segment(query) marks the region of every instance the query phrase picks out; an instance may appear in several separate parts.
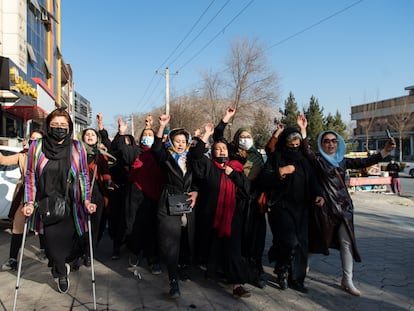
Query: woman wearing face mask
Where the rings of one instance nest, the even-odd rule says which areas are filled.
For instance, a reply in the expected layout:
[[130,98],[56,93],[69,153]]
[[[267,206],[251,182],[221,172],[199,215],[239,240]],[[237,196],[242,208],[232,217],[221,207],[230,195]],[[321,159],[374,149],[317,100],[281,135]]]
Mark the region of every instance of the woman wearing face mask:
[[[51,112],[46,119],[47,134],[44,138],[34,141],[29,148],[27,168],[25,179],[25,187],[23,212],[25,216],[32,216],[29,228],[44,231],[45,249],[52,271],[53,277],[58,279],[58,290],[62,293],[67,293],[69,289],[69,282],[68,275],[70,267],[66,262],[70,256],[75,236],[81,236],[87,231],[87,215],[95,212],[97,206],[90,201],[90,193],[86,151],[82,143],[71,138],[73,130],[73,124],[68,112],[60,108]],[[47,196],[58,195],[65,197],[66,188],[68,191],[68,207],[70,212],[64,219],[52,224],[44,225],[41,221],[35,203]]]
[[170,115],[161,115],[159,118],[159,128],[153,144],[151,150],[156,160],[160,165],[163,173],[164,182],[162,192],[159,200],[157,213],[158,229],[158,235],[161,256],[167,266],[170,285],[169,296],[174,299],[180,297],[180,293],[178,281],[178,266],[180,257],[184,250],[190,252],[193,256],[194,238],[194,212],[181,215],[170,215],[168,204],[168,194],[188,194],[187,201],[191,201],[190,208],[194,207],[197,196],[196,188],[193,182],[193,177],[191,167],[188,163],[188,149],[191,141],[191,137],[189,132],[183,129],[174,129],[169,132],[169,139],[171,147],[167,150],[162,143],[163,132],[170,119]]
[[[334,131],[328,130],[319,134],[317,139],[318,147],[318,153],[313,152],[309,145],[306,143],[305,153],[315,167],[317,175],[325,193],[326,202],[326,206],[330,212],[330,222],[324,225],[327,234],[323,236],[314,236],[314,245],[319,248],[311,250],[316,253],[330,254],[328,248],[332,248],[339,249],[342,267],[342,273],[341,288],[352,295],[360,297],[361,293],[353,283],[353,260],[360,262],[361,258],[357,248],[354,228],[353,215],[354,207],[346,186],[344,182],[346,169],[355,169],[368,167],[381,161],[391,153],[396,147],[394,138],[389,139],[385,144],[384,148],[379,152],[366,158],[345,158],[346,147],[343,138]],[[304,115],[298,116],[298,124],[301,129],[302,134],[306,136],[307,121]]]
[[301,292],[307,292],[304,282],[306,274],[308,251],[308,209],[312,204],[322,205],[324,201],[322,197],[322,190],[317,181],[311,164],[302,153],[302,135],[296,128],[286,128],[281,134],[276,145],[276,150],[270,156],[260,177],[260,181],[265,189],[267,197],[267,204],[270,210],[268,214],[268,220],[273,236],[272,245],[268,253],[270,262],[276,262],[274,271],[277,275],[280,288],[284,290],[288,287]]
[[208,249],[206,276],[217,277],[219,270],[233,287],[233,297],[238,298],[245,298],[250,296],[250,292],[245,289],[242,284],[250,282],[253,278],[246,260],[242,256],[242,247],[243,215],[244,207],[249,198],[250,182],[243,172],[243,164],[237,160],[229,160],[228,143],[222,138],[212,144],[212,160],[204,156],[206,142],[213,132],[213,126],[209,124],[205,126],[205,133],[190,150],[192,157],[191,163],[193,167],[194,176],[201,180],[203,186],[200,190],[208,194],[205,202],[199,202],[204,206],[199,206],[204,212],[201,224],[204,226],[203,247]]
[[[251,265],[257,272],[260,277],[252,283],[256,286],[263,288],[265,284],[264,279],[264,272],[262,263],[262,259],[265,246],[266,230],[266,222],[265,213],[258,207],[258,199],[262,191],[257,182],[257,178],[263,168],[264,164],[262,156],[255,147],[251,129],[247,127],[242,127],[237,130],[233,137],[233,141],[229,146],[229,155],[230,159],[239,159],[243,164],[243,171],[251,183],[250,192],[250,199],[246,202],[244,226],[243,249],[243,254],[249,261]],[[224,135],[224,131],[226,126],[234,116],[237,110],[234,107],[227,108],[223,117],[219,124],[215,128],[213,137],[215,141]]]
[[[91,195],[92,201],[97,205],[96,212],[91,216],[92,238],[93,248],[96,248],[99,237],[99,232],[102,215],[104,210],[108,205],[108,193],[114,188],[109,171],[108,160],[110,157],[113,161],[113,157],[104,150],[100,149],[101,141],[99,133],[94,128],[87,128],[82,133],[81,138],[87,153],[87,160],[90,184],[93,187]],[[72,270],[78,270],[82,260],[83,264],[88,267],[91,265],[89,247],[89,240],[88,235],[84,235],[79,240],[79,254],[72,254],[75,257],[71,265]]]
[[143,251],[151,270],[151,274],[161,274],[159,249],[157,235],[157,205],[162,190],[163,178],[160,166],[151,152],[151,147],[154,142],[154,133],[152,129],[146,128],[141,132],[139,146],[141,150],[140,154],[136,157],[130,169],[129,180],[131,182],[126,200],[126,245],[137,258],[142,250]]
[[[27,157],[27,152],[29,147],[33,141],[42,138],[44,134],[43,130],[37,129],[32,131],[28,143],[21,152],[9,156],[5,156],[0,153],[0,165],[9,166],[14,165],[18,165],[20,170],[21,175],[16,185],[8,217],[13,221],[12,228],[12,233],[10,246],[9,259],[2,266],[2,270],[17,270],[17,258],[22,242],[25,218],[21,210],[23,204],[24,178],[26,173]],[[40,235],[41,240],[42,242],[42,235]],[[41,250],[43,247],[41,243]]]

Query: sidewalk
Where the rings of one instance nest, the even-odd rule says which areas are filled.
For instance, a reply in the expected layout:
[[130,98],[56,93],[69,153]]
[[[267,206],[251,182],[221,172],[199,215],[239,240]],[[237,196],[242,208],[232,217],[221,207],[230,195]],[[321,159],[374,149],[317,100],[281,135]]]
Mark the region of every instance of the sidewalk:
[[[409,198],[373,193],[356,193],[352,195],[355,205],[355,219],[357,240],[363,263],[355,263],[354,281],[362,293],[362,297],[354,297],[341,290],[339,286],[341,276],[339,254],[337,250],[332,250],[330,256],[315,255],[311,257],[310,271],[305,283],[309,290],[308,294],[299,293],[290,289],[283,291],[279,290],[272,273],[273,268],[265,260],[268,283],[263,290],[249,285],[245,285],[253,293],[249,299],[233,299],[229,286],[204,279],[202,271],[194,268],[191,281],[180,282],[181,298],[174,300],[168,299],[168,283],[166,271],[157,276],[151,274],[145,262],[138,268],[128,268],[128,256],[125,249],[121,259],[114,261],[110,259],[112,249],[110,240],[106,237],[97,250],[95,265],[97,310],[269,310],[414,310],[414,202]],[[51,275],[46,263],[40,261],[36,256],[38,249],[38,239],[30,234],[26,244],[17,306],[17,310],[93,310],[92,286],[90,268],[81,267],[79,271],[70,273],[70,287],[69,294],[61,294],[56,291],[57,286]],[[0,310],[12,310],[15,291],[16,273],[8,272],[0,272]],[[7,259],[10,239],[9,230],[0,230],[0,259],[2,263]],[[267,246],[272,238],[268,233]],[[141,278],[133,274],[136,269]]]

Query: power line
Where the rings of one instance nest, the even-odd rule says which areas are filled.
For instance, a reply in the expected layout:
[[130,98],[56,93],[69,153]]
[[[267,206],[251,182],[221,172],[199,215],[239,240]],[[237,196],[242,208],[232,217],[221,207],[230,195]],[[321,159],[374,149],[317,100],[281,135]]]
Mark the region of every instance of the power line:
[[201,20],[204,16],[215,1],[216,0],[212,0],[210,4],[208,6],[203,12],[184,37],[170,54],[166,59],[158,68],[159,71],[167,62],[177,50],[183,43],[188,37]]
[[[164,61],[158,68],[156,71],[159,71],[167,62],[172,56],[188,37],[204,16],[210,8],[215,1],[216,0],[212,0],[205,10],[204,10],[200,16],[192,26],[185,36],[184,37],[178,44],[175,48]],[[138,108],[142,102],[143,102],[146,97],[145,97],[153,82],[156,75],[156,72],[155,72],[145,90],[141,98],[140,102],[138,102],[136,108]],[[154,89],[152,93],[150,96],[151,97],[154,91]]]
[[309,30],[336,16],[340,14],[362,2],[363,2],[363,0],[359,0],[344,8],[338,11],[337,11],[330,15],[307,27],[283,39],[268,47],[266,50],[268,50],[280,45],[285,42]]
[[216,40],[218,36],[222,34],[226,29],[229,26],[249,7],[255,0],[251,0],[248,4],[241,9],[230,21],[209,41],[197,52],[186,62],[180,67],[179,71],[183,69],[186,66],[194,59],[206,49],[212,42]]
[[194,37],[181,52],[181,53],[177,55],[175,59],[173,60],[171,64],[176,62],[177,59],[193,44],[208,27],[216,18],[227,5],[230,1],[231,0],[227,0],[224,4],[217,12],[208,22],[201,31],[197,34],[195,38]]

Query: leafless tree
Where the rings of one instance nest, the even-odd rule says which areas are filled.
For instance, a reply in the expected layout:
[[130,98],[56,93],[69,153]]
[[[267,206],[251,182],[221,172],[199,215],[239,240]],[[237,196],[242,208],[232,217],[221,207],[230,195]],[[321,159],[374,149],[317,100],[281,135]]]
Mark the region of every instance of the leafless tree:
[[236,40],[231,43],[230,53],[226,63],[226,69],[230,76],[230,80],[228,84],[229,92],[229,98],[232,98],[232,104],[237,110],[238,115],[244,111],[249,111],[251,107],[256,104],[273,105],[277,102],[278,96],[277,77],[275,73],[270,70],[271,67],[268,62],[263,48],[256,39],[241,38]]
[[377,118],[376,117],[375,112],[377,109],[378,102],[374,102],[374,103],[367,104],[363,111],[363,116],[364,116],[363,120],[359,122],[360,125],[363,129],[365,133],[366,141],[366,150],[368,151],[369,138],[369,134],[375,123]]
[[401,162],[403,159],[403,143],[404,133],[410,130],[414,127],[414,111],[408,100],[409,97],[405,97],[403,98],[399,98],[395,99],[395,103],[392,106],[392,112],[388,118],[388,123],[391,130],[396,131],[398,135],[399,147],[399,161]]

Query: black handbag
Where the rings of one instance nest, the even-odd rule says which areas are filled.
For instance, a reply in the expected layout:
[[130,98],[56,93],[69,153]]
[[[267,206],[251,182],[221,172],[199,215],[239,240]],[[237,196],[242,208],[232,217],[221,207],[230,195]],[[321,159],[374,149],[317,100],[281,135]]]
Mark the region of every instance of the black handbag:
[[[66,181],[65,195],[63,198],[61,194],[53,193],[44,197],[37,202],[37,209],[41,220],[44,225],[49,225],[54,224],[64,219],[70,215],[72,210],[71,205],[68,194],[69,189],[69,185],[71,182],[70,168],[69,168]],[[70,153],[69,160],[71,157],[71,148]]]
[[62,197],[59,195],[54,195],[52,196],[48,196],[41,199],[38,203],[38,212],[40,216],[41,220],[44,225],[50,225],[58,222],[69,216],[71,211],[70,202],[67,201],[67,197]]
[[169,215],[174,216],[186,214],[192,212],[192,208],[190,207],[191,203],[191,200],[186,201],[191,197],[189,195],[185,194],[168,194],[167,202],[168,204]]

